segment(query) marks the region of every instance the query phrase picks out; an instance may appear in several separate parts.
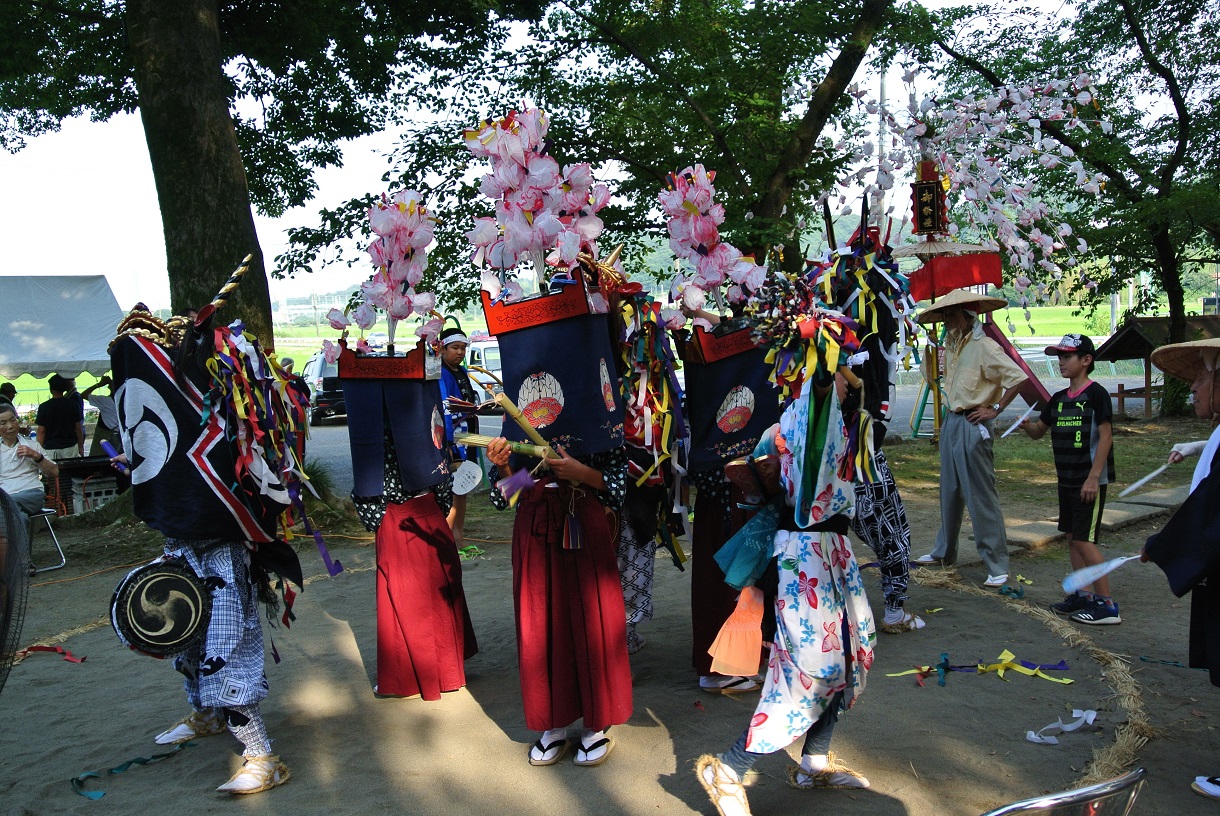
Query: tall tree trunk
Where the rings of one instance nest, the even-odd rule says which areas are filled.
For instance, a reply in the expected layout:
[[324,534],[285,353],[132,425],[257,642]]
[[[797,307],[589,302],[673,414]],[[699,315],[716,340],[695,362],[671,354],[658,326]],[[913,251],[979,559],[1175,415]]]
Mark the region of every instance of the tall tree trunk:
[[1184,291],[1181,278],[1181,270],[1177,254],[1167,226],[1163,224],[1154,224],[1149,226],[1150,238],[1157,264],[1161,287],[1166,294],[1169,308],[1169,343],[1186,342],[1186,321],[1184,301]]
[[254,254],[254,261],[241,286],[217,318],[225,322],[240,318],[267,348],[273,345],[269,292],[263,259],[255,230],[245,172],[228,104],[229,87],[222,70],[218,28],[218,0],[127,0],[125,18],[134,64],[139,104],[162,215],[172,304],[175,311],[208,303],[245,255]]

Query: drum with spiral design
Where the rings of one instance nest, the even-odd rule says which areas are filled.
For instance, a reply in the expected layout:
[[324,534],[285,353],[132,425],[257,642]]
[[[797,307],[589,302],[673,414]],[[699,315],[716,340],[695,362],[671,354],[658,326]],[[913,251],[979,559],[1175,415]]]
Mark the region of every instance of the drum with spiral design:
[[212,598],[207,586],[182,558],[162,557],[132,571],[117,586],[111,601],[111,623],[120,641],[132,649],[146,655],[161,658],[182,654],[200,641],[206,631],[211,612]]

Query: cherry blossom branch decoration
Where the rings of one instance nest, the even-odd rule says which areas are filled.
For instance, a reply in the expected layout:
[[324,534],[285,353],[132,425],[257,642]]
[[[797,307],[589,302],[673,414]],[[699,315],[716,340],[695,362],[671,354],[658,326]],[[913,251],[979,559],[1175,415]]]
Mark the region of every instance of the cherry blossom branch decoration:
[[482,286],[493,299],[518,300],[524,295],[512,272],[522,260],[530,260],[541,282],[549,266],[566,274],[582,252],[597,258],[597,240],[605,226],[597,214],[608,202],[611,194],[607,185],[595,182],[590,164],[581,162],[562,167],[547,152],[549,119],[545,111],[535,108],[521,112],[513,111],[500,120],[487,120],[463,133],[466,146],[475,157],[489,159],[492,171],[481,178],[480,192],[495,202],[495,216],[476,218],[474,228],[465,234],[473,247],[472,260],[476,266],[487,267],[482,274]]
[[767,269],[756,264],[753,256],[745,256],[733,245],[721,240],[718,228],[725,218],[724,206],[714,201],[716,191],[713,185],[716,172],[706,170],[701,163],[669,175],[669,187],[658,194],[659,203],[668,220],[669,245],[681,265],[684,261],[688,269],[679,269],[671,288],[671,300],[680,300],[684,308],[690,310],[703,309],[708,293],[712,293],[718,307],[723,310],[721,291],[726,282],[730,282],[724,296],[732,303],[744,303],[749,293],[761,287]]
[[[840,183],[844,188],[873,176],[875,180],[867,192],[875,200],[894,188],[896,175],[915,162],[932,159],[948,179],[950,193],[966,222],[982,236],[980,243],[1005,254],[1008,264],[1017,269],[1018,293],[1022,298],[1042,290],[1033,281],[1044,276],[1061,279],[1064,268],[1076,265],[1089,248],[1081,237],[1072,244],[1073,228],[1039,195],[1037,182],[1026,173],[1035,161],[1042,169],[1062,171],[1081,193],[1098,195],[1104,187],[1104,176],[1088,172],[1071,147],[1052,136],[1044,126],[1055,122],[1055,131],[1112,134],[1110,122],[1090,116],[1099,106],[1092,78],[1086,73],[1070,79],[1052,79],[1041,85],[1007,85],[987,94],[953,97],[931,94],[918,99],[914,91],[915,71],[907,71],[902,78],[909,90],[905,115],[883,108],[855,84],[848,91],[868,114],[880,114],[889,132],[892,149],[874,158],[872,144],[865,145],[855,158],[873,162]],[[959,227],[951,222],[946,233],[957,236]],[[839,194],[839,204],[847,203],[846,194]]]
[[[433,293],[415,291],[427,267],[427,252],[434,239],[434,219],[423,204],[420,194],[413,190],[403,190],[391,196],[384,195],[368,212],[370,229],[376,235],[367,250],[376,270],[369,280],[364,282],[348,310],[331,309],[327,316],[330,325],[345,332],[353,323],[363,330],[375,325],[379,309],[387,315],[389,344],[393,345],[397,322],[413,315],[431,316],[414,333],[435,343],[443,322],[434,313],[436,299]],[[323,348],[329,362],[338,355],[338,348],[327,341]],[[368,353],[369,349],[362,339],[357,351]]]

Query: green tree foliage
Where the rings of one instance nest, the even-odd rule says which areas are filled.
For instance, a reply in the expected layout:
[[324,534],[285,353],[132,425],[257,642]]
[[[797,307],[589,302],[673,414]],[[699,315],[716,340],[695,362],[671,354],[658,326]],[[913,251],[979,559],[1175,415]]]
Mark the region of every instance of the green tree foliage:
[[[0,54],[0,146],[18,151],[29,137],[58,128],[60,121],[77,115],[103,120],[121,111],[141,111],[164,223],[171,296],[176,309],[208,301],[245,253],[253,253],[257,261],[225,316],[241,316],[256,333],[271,337],[269,298],[250,204],[271,217],[308,200],[315,192],[314,170],[341,163],[341,142],[382,129],[399,113],[391,94],[397,77],[436,67],[452,71],[480,54],[495,0],[456,0],[444,3],[367,0],[24,0],[0,3],[0,27],[7,33]],[[530,13],[533,0],[507,0],[501,13]]]
[[1169,303],[1171,340],[1186,340],[1183,279],[1186,272],[1216,258],[1220,227],[1220,100],[1220,9],[1213,0],[1081,0],[1065,3],[1056,15],[1034,10],[980,6],[931,15],[914,31],[925,36],[921,59],[941,66],[951,93],[985,92],[1006,84],[1038,83],[1083,72],[1091,74],[1099,91],[1095,99],[1080,99],[1081,117],[1108,120],[1107,129],[1076,130],[1068,120],[1042,122],[1043,154],[1069,152],[1063,163],[1080,162],[1079,172],[1101,175],[1105,182],[1100,196],[1085,195],[1060,173],[1042,173],[1035,161],[1022,168],[1028,177],[1039,177],[1070,212],[1075,231],[1087,240],[1094,254],[1112,265],[1113,272],[1097,279],[1096,296],[1107,297],[1141,272],[1150,272]]
[[[833,184],[851,154],[832,140],[855,131],[845,93],[874,40],[894,23],[893,0],[752,0],[569,0],[555,4],[526,32],[502,28],[489,38],[485,58],[459,68],[438,70],[412,78],[401,90],[403,101],[433,114],[412,123],[398,153],[393,185],[424,191],[429,207],[442,218],[425,286],[452,307],[466,304],[477,294],[477,276],[463,235],[477,215],[489,215],[492,203],[477,193],[479,168],[461,143],[462,129],[515,108],[538,105],[550,114],[551,153],[562,165],[587,160],[616,193],[612,204],[600,213],[608,228],[602,244],[628,243],[625,259],[634,273],[647,265],[648,250],[664,243],[664,222],[655,203],[669,173],[700,162],[717,173],[716,184],[728,214],[722,232],[740,249],[762,255],[770,247],[794,243],[799,223],[811,217],[816,198]],[[290,233],[295,247],[278,261],[289,271],[309,269],[335,236],[360,234],[367,200],[322,213],[322,224]],[[799,251],[786,254],[788,264],[800,264]]]

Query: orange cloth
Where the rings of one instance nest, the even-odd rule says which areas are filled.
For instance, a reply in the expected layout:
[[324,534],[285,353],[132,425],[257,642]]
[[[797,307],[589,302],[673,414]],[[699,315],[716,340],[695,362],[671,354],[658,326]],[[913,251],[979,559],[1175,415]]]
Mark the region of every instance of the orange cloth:
[[753,676],[758,674],[762,644],[763,591],[751,585],[742,590],[735,610],[726,621],[708,652],[712,655],[711,668],[713,672],[730,676]]

